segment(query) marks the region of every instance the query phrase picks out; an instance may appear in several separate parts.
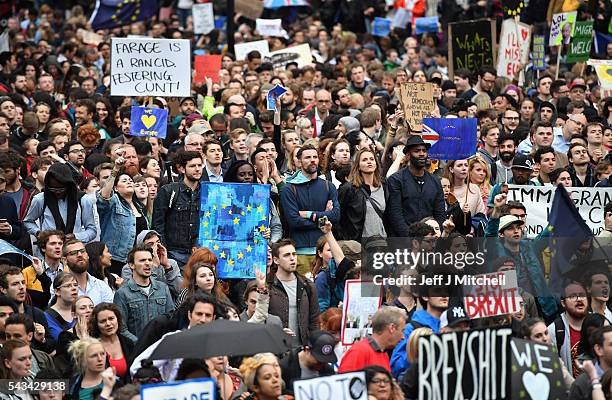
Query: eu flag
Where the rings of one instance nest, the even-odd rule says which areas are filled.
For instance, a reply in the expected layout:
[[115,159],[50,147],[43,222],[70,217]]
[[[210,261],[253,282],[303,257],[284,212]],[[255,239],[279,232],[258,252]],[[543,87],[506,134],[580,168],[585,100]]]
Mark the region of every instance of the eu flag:
[[97,0],[95,9],[90,20],[93,30],[104,29],[110,29],[141,21],[147,20],[157,14],[158,10],[158,4],[157,0]]
[[559,184],[556,189],[549,216],[549,225],[548,229],[552,238],[550,247],[551,251],[551,288],[561,290],[563,287],[563,283],[571,274],[570,269],[577,264],[580,258],[578,253],[580,246],[593,237],[593,233],[581,216],[569,194],[563,185]]
[[423,140],[431,145],[428,155],[430,159],[439,160],[457,160],[466,159],[472,156],[476,153],[477,143],[477,118],[423,118],[423,130],[422,132]]

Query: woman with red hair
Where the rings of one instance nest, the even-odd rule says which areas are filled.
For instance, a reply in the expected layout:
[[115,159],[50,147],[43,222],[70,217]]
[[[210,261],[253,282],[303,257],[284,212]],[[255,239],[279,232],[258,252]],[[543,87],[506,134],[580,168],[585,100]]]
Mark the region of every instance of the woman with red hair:
[[180,292],[175,303],[177,308],[190,296],[199,290],[203,291],[214,296],[219,300],[227,303],[229,302],[221,287],[221,282],[218,281],[217,268],[218,258],[209,248],[203,247],[194,250],[184,267],[183,278],[183,288]]

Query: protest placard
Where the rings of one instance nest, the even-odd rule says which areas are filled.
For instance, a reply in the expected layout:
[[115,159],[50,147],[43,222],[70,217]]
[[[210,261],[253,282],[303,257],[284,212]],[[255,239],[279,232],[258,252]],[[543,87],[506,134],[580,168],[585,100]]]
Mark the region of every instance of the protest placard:
[[433,96],[433,84],[429,83],[405,83],[400,86],[399,91],[399,98],[404,110],[405,119],[412,131],[418,132],[422,132],[422,119],[430,116],[435,110],[436,105]]
[[218,83],[219,81],[219,72],[221,69],[222,55],[203,55],[201,56],[196,56],[194,59],[194,64],[195,74],[193,79],[196,84],[200,84],[205,82],[206,77],[212,78],[213,82]]
[[545,58],[545,35],[533,35],[533,49],[531,55],[532,62],[533,64],[533,68],[536,70],[542,71],[546,69]]
[[520,69],[518,64],[526,65],[528,61],[531,38],[531,26],[519,22],[518,25],[514,19],[507,19],[503,22],[500,37],[500,44],[498,56],[497,72],[498,76],[502,76],[513,79]]
[[512,338],[510,342],[511,356],[511,395],[507,398],[516,399],[528,398],[531,399],[564,399],[567,397],[565,384],[563,377],[561,363],[558,354],[552,347],[537,343],[516,338]]
[[198,241],[199,246],[211,249],[218,259],[217,269],[219,278],[231,279],[255,278],[254,268],[265,271],[267,264],[267,240],[262,236],[267,230],[269,225],[270,185],[202,182],[201,186],[200,225]]
[[267,40],[258,40],[260,41],[255,41],[243,43],[239,43],[235,44],[234,49],[235,47],[236,60],[239,61],[245,60],[249,52],[256,50],[260,52],[263,57],[269,53],[269,44]]
[[382,303],[382,286],[371,282],[356,280],[346,280],[343,302],[341,341],[343,345],[349,346],[372,333],[372,327],[371,325],[372,317]]
[[466,399],[474,398],[479,399],[509,399],[511,391],[509,384],[510,376],[508,346],[512,333],[512,329],[485,329],[425,336],[419,337],[418,348],[418,386],[419,400]]
[[111,62],[110,83],[112,96],[175,96],[188,97],[191,93],[191,69],[190,46],[189,40],[179,39],[125,38],[111,38]]
[[168,121],[168,111],[164,109],[143,107],[131,107],[130,131],[130,135],[135,136],[155,137],[164,138],[166,137]]
[[514,314],[520,311],[520,298],[518,290],[516,271],[507,271],[469,276],[471,279],[468,284],[464,285],[463,288],[465,311],[469,319],[474,319],[509,314]]
[[612,97],[612,60],[601,60],[589,59],[586,64],[593,66],[595,70],[598,77],[599,84],[601,87],[601,97],[604,98],[608,97]]
[[264,56],[264,62],[268,62],[272,63],[274,68],[284,68],[289,62],[295,62],[298,64],[298,68],[301,68],[312,63],[312,56],[310,47],[308,43],[295,46],[272,52],[271,52]]
[[575,26],[574,33],[569,46],[566,60],[568,63],[581,62],[588,60],[593,40],[593,21],[577,21]]
[[439,28],[439,16],[434,16],[432,17],[426,17],[416,18],[415,20],[416,34],[429,33],[427,32],[437,33]]
[[449,24],[448,42],[449,53],[449,74],[452,79],[455,69],[466,68],[475,73],[476,73],[481,65],[495,65],[496,59],[496,53],[494,50],[496,42],[496,27],[495,20],[482,19],[480,20],[468,21]]
[[392,21],[389,19],[379,17],[375,17],[374,21],[372,23],[372,35],[375,36],[384,37],[389,35],[391,31],[391,25]]
[[104,40],[103,36],[93,32],[81,28],[77,30],[77,36],[81,35],[83,42],[83,43],[88,44],[95,46],[96,46]]
[[241,14],[248,19],[255,20],[260,17],[262,13],[264,8],[264,3],[260,0],[235,0],[235,12]]
[[266,95],[266,110],[276,110],[277,104],[278,99],[284,95],[288,90],[278,84],[276,84],[275,87],[268,91]]
[[[524,234],[528,237],[535,237],[545,229],[548,225],[550,211],[556,188],[552,186],[534,186],[508,185],[508,200],[520,201],[526,208],[528,212]],[[592,231],[594,235],[598,235],[603,229],[603,222],[604,220],[603,209],[612,199],[612,191],[605,188],[589,188],[572,187],[566,188],[578,210],[580,214]]]
[[293,385],[295,400],[336,400],[340,399],[355,400],[368,400],[367,386],[364,371],[337,374],[329,376],[304,380],[295,381]]
[[398,28],[405,29],[410,22],[412,17],[411,11],[405,8],[398,8],[393,16],[391,28],[393,29]]
[[549,46],[559,46],[565,44],[569,44],[574,31],[574,28],[577,16],[577,12],[575,10],[574,12],[554,14],[552,20],[549,39]]
[[431,144],[429,151],[429,158],[437,160],[454,160],[467,159],[475,154],[477,145],[477,118],[423,118],[422,136],[425,142]]
[[258,33],[262,36],[268,36],[279,37],[283,36],[282,29],[282,19],[262,19],[258,18],[256,21],[256,29]]
[[195,34],[207,34],[211,32],[215,27],[213,7],[213,3],[205,3],[201,4],[195,4],[192,6],[193,30]]
[[177,399],[177,393],[180,393],[180,398],[185,399],[210,400],[215,400],[216,388],[216,381],[212,378],[200,378],[170,383],[163,383],[147,385],[142,385],[140,389],[140,396],[142,400],[173,400]]

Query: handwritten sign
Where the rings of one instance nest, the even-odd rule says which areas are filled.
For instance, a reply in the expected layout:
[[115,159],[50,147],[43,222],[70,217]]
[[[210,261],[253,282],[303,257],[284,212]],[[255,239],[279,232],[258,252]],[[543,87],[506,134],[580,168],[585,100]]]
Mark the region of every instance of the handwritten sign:
[[283,36],[282,29],[282,19],[262,19],[258,18],[256,21],[256,29],[260,35],[264,36],[268,36],[277,37]]
[[503,22],[500,37],[500,44],[498,58],[497,70],[498,76],[503,76],[513,79],[519,70],[519,64],[525,65],[528,61],[529,51],[529,46],[531,42],[531,26],[521,23],[516,23],[514,19],[507,19]]
[[463,288],[465,309],[468,317],[474,319],[509,314],[514,314],[520,311],[520,300],[518,292],[516,271],[505,271],[486,274],[476,275],[472,276],[474,284],[464,285]]
[[164,109],[141,107],[131,107],[130,134],[133,136],[140,136],[166,138],[168,119],[168,111]]
[[241,14],[248,19],[255,20],[260,17],[262,13],[264,8],[264,3],[260,0],[235,0],[235,12]]
[[205,3],[203,4],[194,4],[192,8],[193,22],[193,30],[195,34],[207,34],[211,32],[215,27],[213,7],[213,3]]
[[423,119],[431,116],[435,109],[435,101],[433,97],[433,84],[429,83],[404,83],[400,88],[399,92],[400,100],[404,110],[406,123],[408,123],[412,131],[421,132],[423,128]]
[[577,16],[577,11],[567,13],[561,13],[553,15],[549,39],[549,46],[559,46],[563,44],[569,44],[574,31],[574,27]]
[[141,400],[173,400],[177,398],[177,393],[180,393],[181,398],[187,399],[208,400],[215,400],[216,388],[216,381],[211,378],[201,378],[197,379],[187,380],[178,382],[148,385],[141,386],[140,393]]
[[509,380],[510,376],[508,346],[512,333],[511,329],[488,329],[463,332],[455,332],[436,335],[423,336],[419,338],[418,347],[418,377],[416,381],[418,385],[419,400],[466,399],[505,399],[510,398]]
[[243,43],[239,43],[235,45],[236,60],[240,61],[245,60],[249,52],[256,50],[259,51],[262,57],[269,53],[269,44],[267,40],[258,40],[260,41],[255,41]]
[[574,33],[569,46],[566,61],[570,63],[581,62],[588,60],[593,40],[593,29],[594,21],[578,21],[575,26]]
[[196,56],[194,59],[194,64],[195,74],[193,79],[196,84],[200,84],[205,82],[206,77],[212,78],[213,82],[218,83],[219,81],[219,72],[221,69],[222,59],[222,55],[204,55],[200,56]]
[[531,57],[534,69],[542,71],[546,69],[545,58],[545,35],[533,35],[533,50],[531,54]]
[[333,400],[340,399],[363,400],[368,400],[367,386],[364,371],[341,374],[336,374],[329,376],[304,380],[294,381],[294,388],[295,400]]
[[[525,230],[525,235],[529,237],[535,237],[545,229],[548,225],[550,210],[556,188],[552,186],[531,186],[509,185],[508,200],[520,201],[527,208],[527,218]],[[604,218],[603,207],[612,201],[612,191],[605,188],[588,188],[572,187],[567,189],[580,214],[596,237],[603,229],[603,224]]]
[[111,38],[111,64],[110,83],[112,96],[177,96],[186,97],[190,96],[191,82],[191,71],[190,44],[189,40],[179,39],[121,38]]
[[507,398],[516,399],[528,398],[531,399],[562,399],[566,398],[565,385],[562,373],[561,362],[557,352],[552,347],[516,338],[512,338],[510,342],[511,358],[512,367],[511,382],[512,394]]
[[468,69],[475,74],[482,65],[495,65],[495,55],[494,46],[496,42],[496,35],[495,20],[482,19],[482,20],[469,21],[449,24],[449,43],[448,47],[450,51],[449,73],[452,77],[455,69],[464,68]]

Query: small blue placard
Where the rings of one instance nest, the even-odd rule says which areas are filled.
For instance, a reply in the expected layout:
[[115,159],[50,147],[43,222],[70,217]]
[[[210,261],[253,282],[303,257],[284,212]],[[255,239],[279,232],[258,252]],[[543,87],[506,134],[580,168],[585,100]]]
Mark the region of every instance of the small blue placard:
[[276,86],[270,90],[268,92],[266,97],[267,103],[266,109],[269,110],[275,110],[276,108],[276,103],[277,99],[278,99],[287,92],[287,89],[277,84],[276,85]]
[[144,107],[132,107],[131,112],[130,135],[135,136],[156,137],[165,138],[167,133],[168,117],[168,111],[164,109]]
[[389,35],[391,31],[391,26],[392,22],[390,19],[375,17],[372,26],[372,35],[375,36],[384,37]]
[[416,30],[416,34],[428,33],[429,32],[437,33],[439,25],[439,19],[437,15],[432,17],[424,17],[415,19]]

